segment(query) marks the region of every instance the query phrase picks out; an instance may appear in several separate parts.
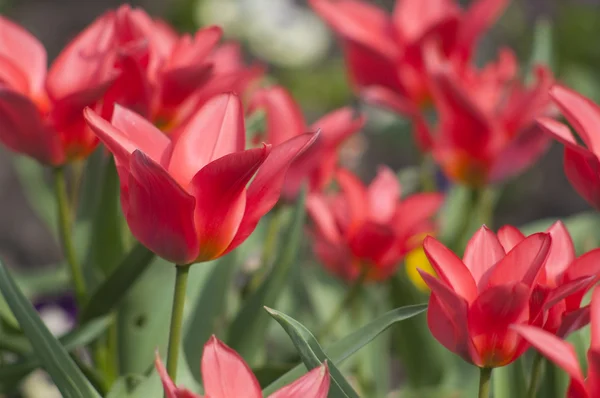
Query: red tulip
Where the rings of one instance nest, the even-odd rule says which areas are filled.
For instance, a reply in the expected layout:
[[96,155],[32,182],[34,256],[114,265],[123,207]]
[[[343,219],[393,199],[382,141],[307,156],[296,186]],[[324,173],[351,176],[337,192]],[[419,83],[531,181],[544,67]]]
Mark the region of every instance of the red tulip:
[[341,193],[334,195],[325,195],[316,193],[309,195],[307,202],[308,211],[316,226],[314,248],[317,255],[329,271],[346,280],[353,281],[364,275],[367,280],[384,280],[392,275],[405,254],[420,243],[412,238],[435,229],[430,219],[437,212],[443,201],[443,195],[436,193],[417,194],[400,201],[400,186],[394,173],[387,168],[381,167],[374,181],[367,188],[349,171],[341,170],[337,171],[337,182],[341,188]]
[[471,66],[459,74],[452,70],[433,47],[428,47],[427,59],[431,77],[433,96],[437,111],[438,122],[434,132],[430,133],[426,123],[422,119],[417,123],[431,143],[433,156],[449,179],[476,187],[501,181],[518,174],[531,165],[549,146],[549,139],[536,124],[535,119],[549,111],[550,102],[548,90],[553,81],[550,70],[540,66],[536,70],[537,82],[530,88],[526,87],[518,80],[516,59],[510,50],[501,51],[499,60],[479,70]]
[[121,72],[121,76],[106,95],[103,116],[109,120],[115,103],[126,106],[151,120],[157,124],[171,130],[190,116],[201,105],[197,102],[185,105],[190,98],[198,95],[197,90],[208,91],[209,96],[244,88],[242,82],[257,77],[263,72],[246,68],[232,52],[230,46],[218,47],[223,32],[218,26],[212,26],[198,30],[193,36],[187,34],[180,36],[168,25],[160,20],[154,20],[142,10],[123,5],[114,12],[110,11],[106,15],[114,14],[112,32],[112,46],[117,53],[116,66]]
[[570,123],[577,132],[586,147],[579,145],[566,125],[548,118],[542,118],[538,120],[540,126],[558,140],[565,145],[564,154],[564,168],[566,176],[576,191],[592,206],[600,210],[600,164],[599,160],[600,152],[600,135],[598,131],[600,120],[600,108],[590,100],[579,94],[563,86],[555,85],[550,91],[550,95]]
[[[592,250],[577,258],[570,234],[562,222],[557,221],[547,231],[553,240],[546,261],[539,277],[532,296],[531,308],[542,308],[542,317],[535,323],[548,331],[563,337],[567,334],[584,326],[589,322],[589,307],[580,308],[581,302],[585,294],[598,281],[600,272],[600,249]],[[498,232],[498,238],[505,251],[508,251],[526,238],[517,228],[510,226],[504,226]]]
[[484,226],[470,239],[462,260],[434,238],[427,237],[424,242],[424,250],[439,279],[425,272],[420,273],[431,290],[428,311],[428,323],[431,333],[441,344],[467,361],[481,367],[495,367],[507,365],[519,357],[527,347],[527,343],[509,328],[511,324],[530,324],[540,316],[530,306],[532,294],[542,272],[543,266],[550,249],[551,239],[548,234],[540,233],[529,236],[507,253],[495,234]]
[[63,49],[48,71],[46,51],[40,42],[23,28],[5,18],[0,16],[0,115],[0,141],[11,150],[30,156],[45,164],[59,166],[71,160],[85,158],[96,147],[97,139],[84,123],[81,111],[87,106],[93,106],[101,97],[116,77],[109,54],[109,47],[104,39],[107,26],[109,22],[106,18],[98,20],[83,31]]
[[[205,344],[201,364],[203,383],[206,398],[230,398],[234,397],[255,398],[262,398],[262,392],[258,381],[244,360],[234,351],[212,335],[210,340]],[[312,370],[296,381],[276,391],[268,398],[326,398],[329,390],[330,380],[328,369],[326,364]],[[165,392],[167,398],[202,398],[202,396],[193,393],[186,389],[177,387],[170,378],[160,359],[157,354],[155,365],[161,378]]]
[[507,0],[478,0],[467,10],[462,10],[455,0],[397,0],[393,15],[388,15],[382,10],[366,1],[352,0],[310,0],[312,7],[341,37],[351,80],[357,90],[365,95],[367,99],[380,103],[402,114],[412,116],[431,98],[429,83],[422,56],[422,45],[429,40],[439,41],[444,51],[444,56],[460,69],[469,61],[479,38],[497,18],[506,5]]
[[542,354],[570,375],[570,384],[567,393],[567,398],[595,398],[600,396],[600,288],[596,288],[593,292],[591,306],[591,344],[587,353],[588,371],[587,380],[583,375],[576,352],[571,344],[542,329],[530,326],[520,325],[513,326],[514,331],[524,338]]
[[288,172],[282,195],[287,199],[291,200],[296,197],[305,179],[309,179],[311,191],[321,191],[331,180],[338,161],[338,150],[344,140],[361,129],[365,121],[363,116],[354,117],[354,112],[349,106],[334,111],[324,116],[309,127],[306,123],[299,106],[288,92],[282,86],[275,86],[270,88],[259,90],[253,95],[250,105],[251,112],[257,109],[263,109],[266,114],[266,141],[274,145],[281,143],[296,136],[302,135],[304,132],[321,130],[320,136],[314,145],[293,163]]
[[114,156],[121,183],[121,204],[131,231],[138,240],[161,257],[178,264],[187,264],[214,259],[232,250],[244,241],[255,228],[261,217],[269,211],[278,200],[287,169],[294,159],[315,141],[317,134],[304,134],[271,148],[270,144],[256,149],[245,150],[245,135],[243,111],[239,98],[232,94],[221,94],[208,101],[194,116],[183,132],[174,139],[167,136],[138,114],[117,105],[110,124],[89,108],[85,112],[85,118],[90,126]]

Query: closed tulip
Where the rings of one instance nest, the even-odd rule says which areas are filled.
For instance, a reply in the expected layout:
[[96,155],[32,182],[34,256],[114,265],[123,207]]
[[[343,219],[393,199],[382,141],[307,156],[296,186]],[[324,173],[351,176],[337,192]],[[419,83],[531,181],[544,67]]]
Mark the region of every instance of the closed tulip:
[[114,156],[121,184],[121,202],[123,211],[133,235],[142,243],[161,257],[181,265],[215,259],[232,250],[244,241],[255,228],[261,217],[273,207],[279,198],[287,169],[294,159],[314,142],[318,135],[306,133],[273,147],[267,145],[245,151],[245,132],[242,106],[239,98],[233,94],[223,94],[213,98],[197,111],[184,130],[174,139],[164,134],[147,120],[132,111],[116,106],[111,124],[90,109],[85,110],[86,121]]

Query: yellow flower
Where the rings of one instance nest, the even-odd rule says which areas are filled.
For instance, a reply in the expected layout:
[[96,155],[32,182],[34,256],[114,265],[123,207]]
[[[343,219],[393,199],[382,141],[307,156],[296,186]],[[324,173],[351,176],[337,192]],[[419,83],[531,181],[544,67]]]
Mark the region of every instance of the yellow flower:
[[[419,269],[435,276],[436,274],[429,261],[423,249],[422,245],[418,245],[417,247],[408,253],[405,257],[405,270],[410,281],[421,291],[428,292],[429,288],[425,283],[417,270]],[[423,234],[423,236],[418,236],[421,241],[427,234]]]

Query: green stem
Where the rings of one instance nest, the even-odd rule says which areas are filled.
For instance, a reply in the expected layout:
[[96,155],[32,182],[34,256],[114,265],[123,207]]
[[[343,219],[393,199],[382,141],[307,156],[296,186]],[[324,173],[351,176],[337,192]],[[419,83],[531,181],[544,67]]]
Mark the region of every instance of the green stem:
[[459,255],[463,252],[463,246],[468,237],[472,223],[481,198],[482,196],[483,190],[478,188],[469,188],[469,196],[468,201],[466,204],[469,208],[461,222],[451,242],[448,246],[456,253]]
[[480,368],[479,394],[478,395],[479,398],[489,398],[490,394],[491,376],[492,372],[492,368]]
[[539,386],[543,371],[543,358],[540,353],[536,353],[533,360],[532,367],[531,377],[530,382],[527,393],[527,397],[531,398],[535,398],[537,395],[537,391]]
[[331,332],[338,322],[342,316],[352,304],[359,294],[362,288],[366,276],[366,272],[364,270],[359,277],[355,280],[349,289],[348,289],[344,298],[339,304],[332,316],[324,325],[321,329],[317,335],[319,340],[323,340]]
[[56,167],[54,170],[54,187],[58,210],[58,219],[60,238],[64,254],[70,269],[71,276],[77,302],[80,307],[84,304],[86,297],[86,290],[85,281],[81,266],[77,259],[71,233],[71,218],[69,201],[67,193],[65,175],[63,167]]
[[285,210],[282,206],[278,205],[271,213],[268,223],[266,235],[264,240],[264,244],[262,252],[262,266],[255,272],[250,281],[248,286],[250,292],[255,291],[260,285],[265,276],[269,271],[271,262],[274,254],[276,245],[278,241],[278,235]]
[[167,366],[167,371],[174,383],[176,381],[177,369],[179,352],[179,348],[181,340],[184,309],[186,294],[186,288],[190,265],[176,265],[176,275],[172,309],[168,347]]

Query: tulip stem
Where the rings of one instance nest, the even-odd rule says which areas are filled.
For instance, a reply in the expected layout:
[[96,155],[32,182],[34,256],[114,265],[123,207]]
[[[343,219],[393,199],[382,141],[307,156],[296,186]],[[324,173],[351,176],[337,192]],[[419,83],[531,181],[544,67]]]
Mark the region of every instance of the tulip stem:
[[527,393],[527,397],[532,398],[536,398],[537,392],[540,382],[543,371],[542,372],[543,366],[543,359],[542,355],[537,351],[533,359],[531,377],[530,382]]
[[354,282],[348,290],[344,298],[333,313],[332,317],[328,320],[317,334],[318,340],[322,340],[327,337],[336,325],[341,317],[352,304],[356,298],[359,294],[361,290],[366,277],[366,272],[363,270],[358,278]]
[[74,287],[76,300],[80,308],[84,304],[86,297],[86,290],[85,281],[80,263],[78,262],[72,238],[71,227],[71,216],[68,196],[67,194],[65,174],[63,167],[57,167],[53,169],[54,184],[54,188],[57,202],[59,231],[63,251],[69,267],[72,280]]
[[479,391],[478,398],[489,398],[490,394],[491,376],[492,372],[492,368],[482,367],[484,368],[480,368],[480,374]]
[[184,309],[186,294],[186,288],[190,265],[176,265],[176,275],[173,300],[168,347],[167,366],[167,371],[174,383],[176,381],[177,369],[179,352],[179,348],[181,340]]

